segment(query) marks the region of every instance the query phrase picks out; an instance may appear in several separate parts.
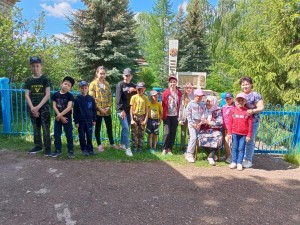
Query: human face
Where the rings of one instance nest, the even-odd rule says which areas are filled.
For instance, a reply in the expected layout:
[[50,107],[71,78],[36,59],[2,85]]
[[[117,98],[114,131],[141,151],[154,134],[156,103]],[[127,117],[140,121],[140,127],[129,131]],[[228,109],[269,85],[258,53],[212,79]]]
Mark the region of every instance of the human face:
[[240,97],[236,99],[236,103],[237,101],[236,105],[239,107],[244,107],[246,103],[246,99]]
[[96,73],[98,79],[100,80],[104,80],[106,77],[106,71],[103,69],[99,69],[101,70],[97,70]]
[[192,86],[188,86],[186,88],[185,86],[185,91],[189,96],[192,92],[193,88]]
[[35,77],[37,77],[41,75],[42,65],[39,63],[32,63],[30,66],[32,72]]
[[62,82],[61,86],[61,90],[64,94],[65,93],[71,90],[72,86],[71,82],[66,80]]
[[83,96],[86,96],[87,95],[89,90],[87,85],[83,85],[85,86],[80,87],[80,91]]
[[206,102],[206,108],[209,109],[213,106],[213,102],[211,100],[207,99]]
[[177,81],[175,79],[171,79],[169,82],[169,84],[170,88],[171,88],[175,89],[177,84]]
[[137,89],[138,95],[142,96],[144,94],[145,88],[139,88]]
[[225,98],[227,106],[228,105],[232,105],[233,101],[233,98]]
[[130,74],[123,74],[123,78],[126,83],[130,83],[131,79],[132,79],[132,75]]
[[195,102],[200,103],[203,97],[204,96],[198,95],[194,95],[194,98]]
[[154,95],[152,95],[151,98],[152,101],[154,102],[158,100],[158,94]]
[[247,81],[243,81],[241,84],[241,88],[242,90],[245,94],[249,94],[250,93],[252,89],[252,85],[248,82]]

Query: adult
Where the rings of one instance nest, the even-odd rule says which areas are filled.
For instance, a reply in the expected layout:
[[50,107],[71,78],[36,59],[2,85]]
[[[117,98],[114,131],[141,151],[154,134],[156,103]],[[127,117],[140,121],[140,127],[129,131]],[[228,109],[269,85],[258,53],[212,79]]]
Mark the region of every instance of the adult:
[[110,146],[114,148],[118,148],[114,143],[112,127],[112,119],[111,114],[112,100],[112,96],[111,89],[109,83],[105,80],[106,76],[106,68],[103,66],[99,66],[96,70],[94,80],[90,83],[89,88],[89,95],[91,95],[95,100],[97,112],[97,117],[95,129],[95,135],[96,141],[98,145],[98,151],[103,153],[104,149],[102,145],[100,136],[101,130],[102,120],[104,119],[106,125],[106,129],[110,144]]
[[205,113],[202,119],[201,120],[202,125],[201,126],[199,134],[199,145],[203,147],[205,150],[209,152],[208,158],[207,158],[210,165],[216,165],[215,161],[217,157],[216,153],[221,146],[223,137],[221,131],[221,129],[223,125],[223,121],[221,109],[219,108],[219,104],[218,100],[216,96],[207,96],[206,101]]
[[168,88],[163,92],[162,96],[163,118],[164,130],[163,145],[163,149],[162,154],[165,155],[166,153],[172,155],[172,149],[175,141],[177,128],[178,124],[178,119],[180,104],[181,99],[182,95],[181,91],[177,88],[177,79],[175,76],[171,76],[168,78],[169,84],[169,88]]
[[186,149],[186,139],[188,123],[187,118],[186,108],[189,102],[193,100],[194,99],[193,88],[193,84],[190,82],[189,82],[185,84],[183,97],[182,97],[180,105],[179,113],[179,117],[178,119],[179,123],[181,126],[181,135],[180,139],[181,149],[182,153],[185,153]]
[[255,137],[256,137],[259,125],[259,119],[260,121],[259,113],[263,111],[264,107],[264,103],[261,95],[257,92],[253,90],[253,82],[251,77],[242,77],[240,80],[240,85],[242,90],[246,95],[246,103],[247,113],[251,115],[252,115],[252,136],[250,141],[246,143],[244,160],[242,164],[244,168],[248,168],[252,167],[255,143]]
[[137,94],[136,89],[136,84],[132,83],[131,81],[132,77],[132,73],[130,68],[126,68],[123,72],[123,80],[118,83],[116,87],[116,107],[118,118],[119,118],[122,129],[121,134],[121,144],[120,148],[124,149],[126,151],[126,155],[130,157],[134,156],[133,155],[130,146],[130,136],[129,138],[130,130],[130,119],[131,121],[130,114],[130,100],[133,95]]

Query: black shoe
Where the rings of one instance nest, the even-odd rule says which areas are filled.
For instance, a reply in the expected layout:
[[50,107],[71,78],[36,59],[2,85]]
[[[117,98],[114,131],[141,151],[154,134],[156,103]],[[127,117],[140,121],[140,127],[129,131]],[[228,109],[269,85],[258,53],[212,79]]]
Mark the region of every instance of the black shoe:
[[83,156],[89,156],[89,152],[88,151],[84,151],[82,152]]
[[71,153],[68,153],[68,157],[71,158],[75,158],[75,156],[73,152],[69,152]]
[[35,147],[29,151],[27,152],[30,154],[35,154],[40,151],[42,151],[42,148],[40,147]]
[[89,155],[93,156],[96,155],[94,151],[89,151]]
[[45,152],[44,156],[48,157],[52,156],[51,150],[50,152]]
[[51,156],[54,158],[59,157],[61,154],[61,152],[55,151],[54,154],[53,152]]

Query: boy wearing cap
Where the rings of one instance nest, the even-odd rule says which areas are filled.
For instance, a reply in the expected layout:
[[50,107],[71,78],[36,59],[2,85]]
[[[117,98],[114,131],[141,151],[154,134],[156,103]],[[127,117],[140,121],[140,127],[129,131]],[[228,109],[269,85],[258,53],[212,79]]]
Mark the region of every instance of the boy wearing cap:
[[55,113],[54,132],[54,139],[55,151],[52,155],[52,157],[57,157],[61,155],[62,149],[61,134],[62,136],[62,127],[64,127],[65,135],[67,140],[68,156],[72,158],[74,157],[73,142],[73,137],[72,130],[73,132],[72,121],[72,108],[74,99],[73,95],[69,92],[73,86],[75,82],[72,77],[67,76],[63,80],[61,84],[61,90],[53,94],[51,99],[53,102],[53,109]]
[[125,150],[125,154],[130,157],[134,156],[133,155],[130,146],[129,127],[131,118],[130,117],[130,103],[131,97],[137,93],[136,90],[136,86],[135,84],[131,82],[132,76],[130,67],[123,70],[123,81],[121,81],[117,84],[116,89],[116,108],[118,117],[120,121],[121,127],[122,125],[121,138],[121,146],[120,144],[121,149]]
[[231,153],[230,144],[230,140],[228,140],[228,134],[227,136],[228,130],[229,115],[232,109],[233,110],[235,107],[234,101],[232,93],[229,92],[225,94],[225,98],[226,104],[224,105],[223,106],[221,110],[222,110],[223,123],[223,140],[225,152],[225,157],[223,160],[225,159],[227,163],[231,163]]
[[188,144],[187,151],[185,155],[186,160],[191,163],[195,163],[194,154],[197,141],[197,135],[199,132],[201,124],[201,119],[202,117],[205,113],[205,109],[203,104],[201,104],[201,99],[202,101],[203,96],[205,96],[204,92],[200,89],[196,89],[194,92],[194,100],[190,101],[187,106],[186,109],[186,114],[188,123],[188,127],[190,136]]
[[96,106],[94,98],[92,96],[88,95],[89,90],[87,82],[82,80],[79,84],[80,90],[81,93],[75,98],[74,103],[74,110],[73,115],[75,124],[78,129],[79,138],[80,144],[81,149],[84,156],[95,155],[94,150],[93,152],[92,138],[93,126],[95,126],[96,122]]
[[43,131],[43,138],[45,150],[45,156],[51,156],[51,150],[50,127],[50,110],[49,106],[50,90],[51,83],[49,78],[45,75],[42,74],[42,62],[40,58],[36,56],[30,57],[30,68],[33,74],[25,80],[24,85],[25,93],[25,97],[27,104],[33,128],[34,138],[34,148],[29,151],[29,153],[36,153],[42,150],[43,146],[41,134],[41,127]]
[[158,102],[158,93],[156,90],[152,90],[151,92],[150,90],[150,99],[151,101],[149,107],[149,113],[146,131],[149,135],[149,152],[152,153],[154,152],[155,154],[157,151],[156,149],[157,145],[158,138],[159,132],[159,127],[161,123],[162,119],[162,106],[160,102]]
[[245,146],[246,142],[250,141],[252,134],[252,116],[247,113],[247,108],[245,107],[247,96],[242,92],[237,95],[236,100],[237,101],[236,106],[229,114],[228,131],[228,137],[230,141],[232,138],[232,162],[229,167],[233,169],[237,168],[239,171],[243,170],[242,164],[245,152]]
[[149,102],[148,98],[144,95],[145,87],[145,83],[143,82],[138,82],[136,87],[138,94],[137,94],[133,96],[132,97],[130,101],[130,111],[132,135],[133,147],[135,152],[141,153],[144,139],[145,127],[147,123],[148,117],[148,112]]

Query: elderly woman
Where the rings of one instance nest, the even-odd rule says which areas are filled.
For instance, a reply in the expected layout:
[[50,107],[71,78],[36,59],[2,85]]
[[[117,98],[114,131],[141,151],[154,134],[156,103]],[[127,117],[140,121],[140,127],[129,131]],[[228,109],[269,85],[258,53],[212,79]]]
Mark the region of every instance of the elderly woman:
[[207,96],[206,101],[206,106],[205,113],[202,118],[201,121],[201,125],[202,123],[198,137],[199,141],[199,145],[209,152],[208,159],[209,164],[212,165],[216,165],[215,161],[217,158],[216,153],[221,146],[222,144],[222,135],[221,130],[223,123],[222,113],[220,108],[218,107],[219,103],[217,97],[213,96]]
[[182,97],[180,105],[178,121],[181,126],[181,139],[180,143],[181,145],[181,149],[182,153],[185,153],[186,149],[186,139],[188,123],[187,118],[187,114],[186,110],[188,103],[194,99],[193,89],[193,85],[191,82],[187,82],[189,83],[186,83],[184,89],[184,93]]
[[247,99],[246,100],[246,107],[248,108],[247,113],[251,115],[252,115],[252,136],[250,141],[246,143],[245,151],[245,155],[244,160],[242,164],[244,168],[248,168],[252,167],[253,157],[254,154],[255,138],[257,134],[259,123],[259,114],[264,108],[264,103],[261,95],[257,92],[253,90],[252,91],[253,86],[253,82],[251,78],[252,77],[242,77],[240,80],[240,85],[242,90],[246,95]]

